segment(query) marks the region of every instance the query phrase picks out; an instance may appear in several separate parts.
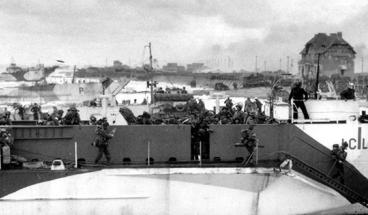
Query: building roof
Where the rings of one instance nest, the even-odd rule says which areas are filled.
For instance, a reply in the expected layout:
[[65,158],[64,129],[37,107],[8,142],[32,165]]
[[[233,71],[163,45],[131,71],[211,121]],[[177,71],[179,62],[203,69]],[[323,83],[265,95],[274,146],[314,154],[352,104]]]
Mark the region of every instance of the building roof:
[[312,39],[307,42],[304,48],[300,53],[300,54],[304,55],[310,52],[316,53],[325,51],[332,47],[332,46],[337,45],[347,46],[347,48],[351,50],[354,54],[356,53],[351,45],[342,38],[342,34],[343,33],[340,32],[336,33],[332,33],[329,35],[322,33],[315,34],[315,35]]

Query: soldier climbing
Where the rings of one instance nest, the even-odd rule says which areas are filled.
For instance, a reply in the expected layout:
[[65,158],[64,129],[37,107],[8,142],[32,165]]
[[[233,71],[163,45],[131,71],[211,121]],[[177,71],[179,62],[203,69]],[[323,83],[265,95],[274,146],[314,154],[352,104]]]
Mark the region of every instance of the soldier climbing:
[[246,129],[241,130],[241,138],[240,143],[236,143],[235,146],[238,147],[245,147],[247,150],[249,154],[243,162],[242,164],[245,165],[249,164],[248,163],[254,166],[257,162],[254,158],[254,155],[258,149],[258,140],[254,131],[254,125],[248,125],[250,126]]

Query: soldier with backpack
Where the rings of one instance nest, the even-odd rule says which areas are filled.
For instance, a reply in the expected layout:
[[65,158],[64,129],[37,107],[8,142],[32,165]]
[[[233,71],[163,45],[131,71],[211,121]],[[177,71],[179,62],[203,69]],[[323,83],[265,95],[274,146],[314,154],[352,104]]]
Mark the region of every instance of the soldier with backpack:
[[110,134],[108,131],[108,122],[97,125],[96,132],[96,136],[93,145],[98,148],[98,154],[94,162],[96,165],[102,157],[104,154],[105,156],[108,164],[111,160],[111,157],[110,153],[108,149],[109,141],[114,136],[115,130],[115,128]]
[[244,146],[247,150],[249,154],[247,158],[244,160],[243,164],[245,164],[250,163],[254,165],[255,161],[254,156],[255,151],[257,147],[257,143],[258,139],[257,140],[256,135],[254,132],[254,125],[249,125],[248,129],[245,129],[241,130],[241,139],[240,143],[236,143],[235,146],[239,147],[240,146]]

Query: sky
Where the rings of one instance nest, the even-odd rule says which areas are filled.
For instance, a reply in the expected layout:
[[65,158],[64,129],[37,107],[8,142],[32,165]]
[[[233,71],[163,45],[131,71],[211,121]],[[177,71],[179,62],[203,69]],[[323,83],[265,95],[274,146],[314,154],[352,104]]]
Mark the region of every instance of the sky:
[[0,0],[0,64],[6,65],[13,61],[22,65],[33,65],[39,62],[50,65],[61,59],[71,65],[111,65],[113,60],[119,60],[128,65],[141,65],[148,60],[147,44],[151,41],[153,55],[159,66],[173,61],[183,65],[193,62],[205,62],[212,64],[220,59],[231,59],[234,63],[232,69],[254,70],[256,55],[258,68],[270,70],[286,69],[287,55],[295,70],[302,49],[306,42],[319,32],[331,33],[342,32],[343,38],[351,44],[357,52],[355,68],[357,73],[361,71],[362,58],[367,57],[368,35],[368,1],[364,0],[276,0],[184,0],[36,0]]

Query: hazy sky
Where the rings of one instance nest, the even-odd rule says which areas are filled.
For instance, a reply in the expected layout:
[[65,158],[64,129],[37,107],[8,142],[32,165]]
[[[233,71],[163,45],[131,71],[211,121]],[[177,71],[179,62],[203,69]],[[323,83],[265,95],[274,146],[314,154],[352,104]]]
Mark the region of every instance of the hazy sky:
[[263,69],[266,60],[268,69],[278,69],[280,58],[282,58],[282,68],[285,68],[286,56],[290,56],[294,61],[294,66],[300,57],[299,53],[306,42],[318,32],[329,33],[343,31],[343,37],[358,51],[356,67],[361,69],[361,57],[366,55],[366,48],[368,41],[368,1],[364,0],[288,0],[233,0],[229,1],[219,0],[178,0],[174,1],[164,0],[59,0],[0,0],[0,64],[9,64],[12,58],[19,64],[34,64],[40,61],[50,65],[57,59],[63,59],[69,64],[86,65],[84,64],[105,65],[106,59],[109,65],[115,58],[127,63],[140,64],[147,59],[147,54],[144,55],[144,46],[151,40],[154,56],[160,65],[170,62],[186,63],[220,57],[229,56],[233,59],[235,68],[255,69],[255,55],[258,56],[259,67]]

